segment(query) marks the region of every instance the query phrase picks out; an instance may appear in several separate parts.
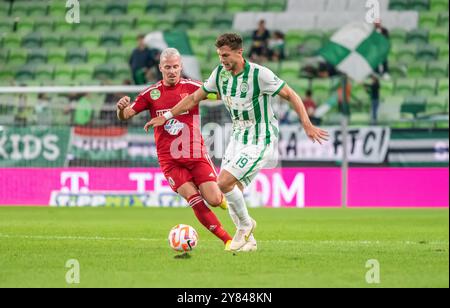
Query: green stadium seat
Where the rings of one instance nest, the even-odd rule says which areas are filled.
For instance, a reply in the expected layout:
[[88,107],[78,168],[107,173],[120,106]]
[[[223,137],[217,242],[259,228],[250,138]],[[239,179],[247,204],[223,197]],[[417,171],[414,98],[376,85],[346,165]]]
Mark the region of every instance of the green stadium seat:
[[[408,67],[408,73],[407,75],[408,77],[413,78],[424,78],[422,77],[426,76],[427,68],[427,63],[421,62],[417,62],[410,64]],[[407,77],[406,76],[402,76],[405,77]]]
[[93,48],[89,50],[88,55],[88,63],[91,65],[96,65],[103,64],[107,62],[107,53],[108,53],[107,49],[103,48]]
[[[276,62],[270,61],[264,63],[264,66],[268,68],[274,73],[277,75],[279,75],[281,72],[281,62]],[[299,73],[298,67],[298,63],[296,65],[297,67],[297,71],[295,75],[297,77],[293,79],[298,79],[298,71]],[[293,68],[294,70],[296,69],[294,68]],[[295,66],[294,64],[293,66]],[[286,78],[285,76],[284,78]]]
[[[438,25],[439,15],[438,13],[434,12],[421,12],[419,16],[419,27],[422,28],[433,29]],[[432,34],[432,33],[433,32],[429,33]]]
[[286,7],[286,0],[267,0],[266,3],[266,9],[267,11],[276,12],[280,12],[285,11]]
[[94,20],[92,29],[96,30],[94,31],[105,32],[111,30],[113,27],[113,21],[111,17],[107,16],[97,16]]
[[406,38],[408,33],[406,30],[396,28],[398,29],[394,29],[389,32],[389,38],[393,45],[394,44],[403,44],[406,42]]
[[403,11],[408,9],[409,7],[409,0],[391,0],[389,3],[389,8],[390,10],[394,10]]
[[436,79],[419,79],[416,81],[416,85],[415,94],[419,96],[424,97],[432,96],[436,95],[436,91],[437,85]]
[[45,33],[49,33],[53,32],[54,24],[53,20],[48,18],[44,19],[39,19],[35,20],[34,31],[39,32],[43,34]]
[[49,7],[48,11],[49,15],[53,16],[54,17],[64,17],[66,16],[67,8],[65,7],[66,3],[65,1],[52,1],[49,3]]
[[95,79],[106,80],[110,80],[114,79],[114,73],[115,67],[111,64],[107,63],[109,64],[104,64],[96,66],[94,70],[94,77]]
[[166,13],[176,14],[180,14],[181,13],[184,11],[184,1],[182,0],[166,0]]
[[[310,89],[310,79],[302,78],[300,78],[295,79],[287,81],[285,80],[292,89],[298,94],[302,97],[303,97],[308,89]],[[313,95],[314,97],[314,92]]]
[[[60,18],[54,17],[54,29],[56,32],[63,33],[71,32],[73,30],[74,26],[74,24],[68,23],[66,22],[65,18]],[[83,23],[77,24],[77,26],[86,22],[84,20],[88,17],[83,17]]]
[[415,29],[411,31],[410,31],[407,36],[406,41],[409,44],[427,44],[428,42],[428,36],[429,31],[426,29]]
[[174,28],[176,29],[185,30],[192,29],[194,26],[194,19],[196,18],[187,14],[182,14],[177,16],[176,17],[174,23]]
[[12,32],[13,28],[13,23],[12,21],[7,19],[8,18],[0,18],[0,34],[4,33],[8,33]]
[[437,59],[439,51],[437,47],[430,45],[426,45],[422,46],[419,46],[417,50],[416,59],[422,61],[432,61]]
[[127,14],[128,4],[129,3],[122,1],[116,0],[107,4],[105,10],[105,14],[110,16],[111,15],[115,16],[116,15],[123,15]]
[[426,111],[426,100],[424,97],[416,96],[409,96],[407,97],[406,97],[404,102],[401,106],[401,108],[400,112],[404,114],[410,114],[414,117],[412,118],[417,118],[417,115]]
[[80,38],[83,34],[79,33],[75,34],[75,36],[73,32],[71,33],[65,33],[61,39],[61,45],[62,47],[71,48],[77,48],[79,47],[81,43]]
[[408,73],[408,70],[406,65],[402,63],[391,63],[389,66],[389,71],[390,75],[394,78],[403,78],[407,77]]
[[296,47],[301,44],[303,39],[305,36],[305,35],[304,31],[300,30],[288,30],[285,35],[285,39],[286,45],[290,47],[292,46]]
[[279,72],[280,78],[285,79],[296,79],[300,78],[300,65],[299,61],[283,61],[281,64],[281,69],[280,67]]
[[415,80],[409,79],[398,79],[396,82],[395,89],[395,93],[396,97],[397,95],[410,96],[414,94],[415,88]]
[[439,60],[448,60],[449,58],[449,45],[447,44],[443,45],[440,45],[439,48]]
[[226,0],[205,0],[205,8],[208,13],[214,13],[218,14],[220,13],[224,13],[225,9],[225,4]]
[[81,22],[77,24],[78,23],[74,23],[73,25],[74,31],[76,31],[80,33],[88,33],[94,29],[95,25],[95,18],[93,15],[89,15],[87,16],[83,16],[83,18]]
[[73,69],[73,80],[78,82],[82,82],[91,79],[93,75],[93,66],[89,64],[85,65],[76,65]]
[[28,16],[28,11],[31,6],[32,6],[34,1],[14,1],[13,6],[12,4],[11,12],[10,16],[15,17],[24,17]]
[[101,37],[100,42],[100,46],[107,47],[116,47],[120,46],[121,42],[121,35],[120,33],[110,32],[105,32]]
[[19,49],[21,46],[22,39],[22,35],[18,33],[7,33],[3,35],[3,43],[2,43],[6,48],[15,49]]
[[9,50],[7,49],[0,49],[0,64],[2,64],[7,63],[9,52]]
[[10,5],[8,4],[4,4],[6,5],[1,5],[0,8],[0,17],[1,19],[6,18],[9,16],[9,11]]
[[240,1],[242,2],[246,2],[245,11],[251,11],[260,12],[264,11],[266,4],[263,2],[265,1],[255,0],[249,0],[245,1]]
[[449,4],[448,0],[431,0],[430,6],[430,10],[433,11],[439,12],[442,11],[448,11],[449,9]]
[[95,47],[99,46],[99,40],[101,36],[101,33],[95,32],[90,32],[88,33],[87,33],[80,35],[80,45],[81,45],[86,48],[95,48]]
[[[148,33],[154,30],[157,26],[157,22],[154,16],[149,17],[147,16],[142,18],[137,18],[135,24],[136,22],[135,27],[136,31],[143,33]],[[136,42],[136,38],[137,36],[135,32],[134,36],[135,38],[135,44]]]
[[12,81],[13,81],[15,77],[16,67],[12,66],[8,66],[4,65],[5,66],[0,65],[0,81],[4,81],[8,83],[8,84]]
[[133,1],[128,3],[128,15],[137,16],[145,16],[146,12],[146,8],[148,3],[144,1]]
[[19,49],[17,50],[10,50],[9,56],[8,59],[8,65],[12,65],[17,66],[25,64],[27,59],[27,54],[28,54],[27,50],[23,49]]
[[122,37],[122,43],[121,45],[125,48],[129,48],[130,50],[136,47],[137,45],[137,37],[136,33],[132,32],[125,32]]
[[53,80],[54,66],[52,65],[38,65],[40,66],[36,66],[34,72],[35,79],[41,81],[46,81]]
[[52,49],[48,49],[48,63],[55,64],[64,64],[65,62],[67,51],[65,48],[50,48]]
[[439,61],[435,62],[431,62],[428,64],[427,75],[428,77],[437,78],[448,78],[448,61]]
[[121,31],[125,33],[133,30],[135,25],[135,21],[134,17],[129,15],[124,15],[126,16],[116,16],[113,18],[112,25],[115,30]]
[[128,80],[131,79],[131,71],[128,65],[124,63],[116,64],[115,77],[121,85],[122,84],[124,80]]
[[86,62],[88,57],[88,53],[86,49],[82,48],[79,48],[75,49],[70,49],[68,50],[66,59],[66,63],[75,64],[85,63]]
[[206,9],[205,0],[189,0],[186,4],[184,8],[185,13],[190,14],[196,17],[196,18],[204,14]]
[[47,56],[48,58],[47,50],[45,49],[32,49],[28,51],[27,63],[30,64],[42,64],[47,62]]
[[448,95],[446,96],[431,96],[427,98],[427,102],[426,111],[427,114],[444,113],[448,112],[447,111],[448,105]]
[[86,8],[84,12],[86,15],[95,16],[103,16],[105,13],[105,11],[107,3],[102,1],[97,1],[95,2],[93,1],[88,3],[85,6]]
[[67,84],[68,82],[72,81],[73,71],[73,66],[69,65],[56,65],[54,71],[54,79],[59,81],[63,83],[63,84]]
[[213,26],[214,15],[209,13],[204,13],[200,15],[197,15],[195,19],[195,23],[194,27],[197,29],[211,29]]
[[29,65],[25,65],[18,69],[15,76],[16,81],[21,82],[29,81],[34,79],[34,70],[33,66]]
[[246,11],[246,1],[240,0],[227,0],[226,3],[226,12],[231,13],[236,13]]
[[314,94],[315,97],[325,97],[329,95],[331,87],[330,80],[326,79],[314,79],[312,85],[312,90]]
[[34,29],[34,20],[30,19],[27,17],[20,17],[18,22],[17,23],[17,32],[20,32],[25,34],[33,31]]
[[438,89],[438,95],[448,95],[449,91],[449,79],[447,78],[445,79],[441,79],[439,80]]
[[151,2],[150,0],[146,7],[146,11],[147,13],[151,13],[160,14],[165,13],[166,7],[166,0],[152,0]]
[[398,62],[406,64],[413,62],[416,60],[416,47],[414,46],[410,46],[404,45],[404,49],[400,50],[397,54],[397,58],[396,58]]
[[350,118],[350,124],[355,125],[369,125],[370,123],[370,116],[368,112],[352,112]]
[[110,48],[108,52],[107,61],[105,62],[116,64],[124,63],[128,63],[129,58],[130,58],[132,50],[127,49],[123,48]]
[[161,30],[171,30],[173,27],[175,20],[175,15],[169,14],[165,14],[161,15],[155,16],[155,24],[156,29]]
[[446,12],[441,12],[439,18],[439,26],[442,27],[449,27],[449,15],[448,8]]
[[428,11],[430,8],[430,0],[410,0],[409,7],[410,10],[419,11]]
[[57,33],[51,32],[53,33],[48,33],[42,34],[42,46],[45,48],[49,49],[57,47],[59,47],[61,42],[61,35],[58,33]]
[[230,14],[222,13],[223,14],[216,15],[213,20],[213,27],[217,29],[228,29],[232,28],[233,20],[234,20],[234,16]]
[[448,36],[449,32],[448,28],[434,28],[433,31],[430,32],[429,42],[434,45],[437,46],[443,44],[449,45],[448,44]]

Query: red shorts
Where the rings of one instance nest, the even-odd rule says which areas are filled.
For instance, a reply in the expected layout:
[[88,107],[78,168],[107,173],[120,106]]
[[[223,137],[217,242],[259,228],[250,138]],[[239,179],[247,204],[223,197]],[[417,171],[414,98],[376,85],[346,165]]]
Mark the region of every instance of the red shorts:
[[198,187],[202,184],[208,182],[217,182],[217,172],[210,158],[208,156],[204,158],[194,159],[178,159],[174,160],[170,159],[161,159],[160,162],[161,168],[172,189],[176,192],[184,184],[188,182],[192,182]]

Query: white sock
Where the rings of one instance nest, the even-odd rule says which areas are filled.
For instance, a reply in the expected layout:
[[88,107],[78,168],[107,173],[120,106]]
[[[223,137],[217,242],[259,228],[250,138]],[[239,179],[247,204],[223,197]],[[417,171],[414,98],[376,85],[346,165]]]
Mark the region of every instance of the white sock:
[[229,203],[229,205],[232,209],[238,218],[239,222],[239,228],[252,226],[251,225],[251,219],[248,213],[243,194],[241,190],[239,189],[237,185],[236,185],[232,191],[226,194],[225,195]]
[[231,218],[233,222],[237,229],[238,227],[239,229],[239,218],[231,206],[228,206],[228,211]]

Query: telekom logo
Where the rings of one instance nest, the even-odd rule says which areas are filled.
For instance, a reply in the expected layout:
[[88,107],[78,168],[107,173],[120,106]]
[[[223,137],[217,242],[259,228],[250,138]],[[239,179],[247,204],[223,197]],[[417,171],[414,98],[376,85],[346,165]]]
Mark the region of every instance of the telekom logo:
[[89,176],[88,172],[61,172],[61,192],[70,193],[87,193],[89,190],[88,185],[89,187]]

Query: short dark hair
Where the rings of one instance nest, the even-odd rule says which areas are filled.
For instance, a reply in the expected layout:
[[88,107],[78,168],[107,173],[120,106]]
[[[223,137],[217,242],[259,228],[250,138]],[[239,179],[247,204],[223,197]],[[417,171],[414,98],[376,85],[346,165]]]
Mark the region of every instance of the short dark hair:
[[145,35],[143,34],[139,34],[137,37],[138,40],[146,38],[145,37]]
[[242,37],[238,34],[234,33],[226,33],[221,35],[217,38],[215,46],[218,48],[220,48],[224,46],[227,46],[234,50],[242,49],[243,43]]
[[306,96],[310,96],[308,97],[312,96],[312,91],[313,90],[310,89],[306,90]]

